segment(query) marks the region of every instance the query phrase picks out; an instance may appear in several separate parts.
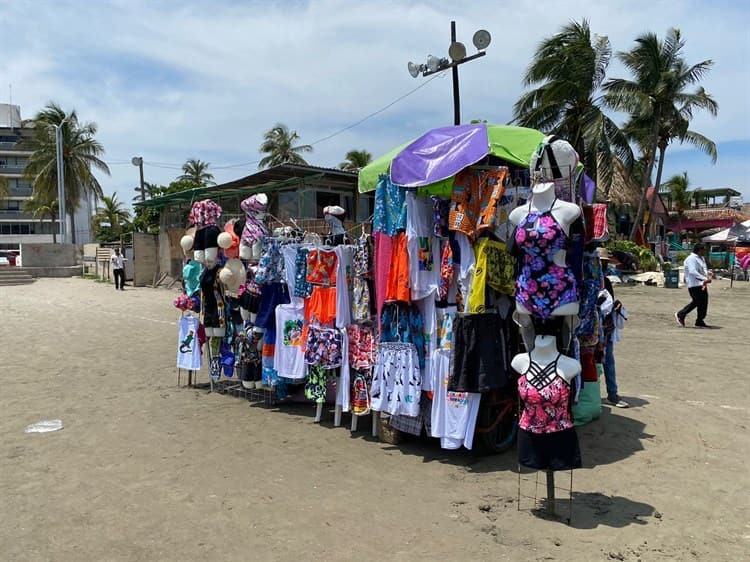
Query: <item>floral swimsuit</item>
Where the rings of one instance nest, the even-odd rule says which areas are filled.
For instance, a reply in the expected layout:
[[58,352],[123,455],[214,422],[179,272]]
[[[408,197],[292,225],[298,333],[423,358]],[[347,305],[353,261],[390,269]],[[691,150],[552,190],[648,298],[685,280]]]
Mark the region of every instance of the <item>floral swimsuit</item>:
[[551,211],[554,206],[555,200],[549,210],[540,213],[532,211],[529,203],[529,212],[516,229],[515,242],[520,251],[521,272],[516,282],[516,302],[530,311],[532,315],[546,320],[556,308],[578,301],[575,276],[569,268],[560,266],[553,261],[557,252],[566,248],[567,236],[561,225],[556,221]]
[[[572,428],[573,424],[569,414],[570,385],[556,373],[557,365],[560,355],[554,361],[543,368],[530,358],[529,368],[527,372],[519,377],[518,382],[519,397],[523,402],[523,409],[519,425],[520,429],[536,434],[557,432]],[[529,372],[532,376],[530,381],[528,377]]]

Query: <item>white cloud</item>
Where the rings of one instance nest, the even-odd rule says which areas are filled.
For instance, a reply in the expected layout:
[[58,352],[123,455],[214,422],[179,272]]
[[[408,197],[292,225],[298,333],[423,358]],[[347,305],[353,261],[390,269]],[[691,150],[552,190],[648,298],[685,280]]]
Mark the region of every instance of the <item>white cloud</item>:
[[[697,115],[693,127],[717,141],[750,139],[747,103],[750,13],[747,8],[706,2],[579,2],[573,11],[568,3],[524,0],[508,5],[490,1],[460,2],[358,2],[339,0],[304,2],[88,2],[83,0],[64,2],[1,2],[0,26],[14,30],[13,41],[4,41],[5,56],[0,61],[0,75],[13,84],[14,100],[28,118],[50,98],[78,111],[81,118],[98,122],[108,160],[126,160],[138,153],[147,161],[180,163],[192,155],[221,165],[256,160],[262,132],[280,120],[299,132],[303,142],[312,142],[380,108],[421,83],[407,75],[406,61],[423,61],[428,53],[445,56],[449,42],[449,19],[456,18],[459,38],[472,50],[470,37],[477,28],[487,28],[494,36],[486,57],[460,67],[463,120],[480,117],[496,122],[507,122],[519,93],[521,76],[538,42],[571,19],[590,18],[592,30],[609,36],[615,50],[627,50],[637,34],[650,29],[662,35],[668,27],[680,27],[688,41],[685,53],[690,63],[710,57],[717,64],[704,83],[721,105],[719,119]],[[452,123],[451,80],[449,76],[435,80],[380,115],[316,147],[310,162],[321,165],[336,165],[350,147],[365,148],[377,155],[431,128]],[[131,165],[116,165],[103,185],[128,200],[138,174]],[[169,182],[178,172],[146,166],[149,181]],[[218,181],[229,180],[253,171],[255,166],[245,169],[215,170]],[[611,74],[622,71],[613,63]]]

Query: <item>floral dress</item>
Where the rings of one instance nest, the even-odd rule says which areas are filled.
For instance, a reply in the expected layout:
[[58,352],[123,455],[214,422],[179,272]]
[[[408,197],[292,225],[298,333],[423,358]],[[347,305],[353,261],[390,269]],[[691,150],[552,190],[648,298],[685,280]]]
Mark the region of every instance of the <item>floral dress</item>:
[[558,251],[566,249],[567,236],[561,225],[557,222],[551,212],[554,202],[548,211],[542,212],[529,212],[516,229],[515,241],[520,253],[521,270],[516,283],[516,302],[526,308],[534,316],[544,319],[549,318],[554,310],[564,305],[578,301],[575,276],[569,268],[560,266],[553,261]]

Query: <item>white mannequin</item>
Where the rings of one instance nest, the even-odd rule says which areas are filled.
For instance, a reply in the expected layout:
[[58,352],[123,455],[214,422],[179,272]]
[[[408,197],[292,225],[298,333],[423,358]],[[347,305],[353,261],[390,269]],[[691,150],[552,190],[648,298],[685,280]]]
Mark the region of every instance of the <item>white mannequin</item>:
[[[206,248],[204,252],[199,251],[195,251],[195,260],[205,264],[209,268],[213,267],[216,263],[218,258],[218,250],[217,246],[212,248]],[[198,254],[202,254],[203,263],[198,257]]]
[[205,333],[208,338],[217,337],[224,337],[225,333],[225,328],[221,327],[204,327]]
[[511,367],[517,372],[523,374],[528,378],[532,378],[532,374],[529,370],[530,362],[532,360],[542,369],[557,360],[556,370],[556,374],[561,377],[569,384],[582,370],[580,363],[576,360],[570,357],[564,355],[560,355],[556,347],[556,337],[548,335],[537,336],[534,340],[534,346],[531,352],[518,354],[511,360]]

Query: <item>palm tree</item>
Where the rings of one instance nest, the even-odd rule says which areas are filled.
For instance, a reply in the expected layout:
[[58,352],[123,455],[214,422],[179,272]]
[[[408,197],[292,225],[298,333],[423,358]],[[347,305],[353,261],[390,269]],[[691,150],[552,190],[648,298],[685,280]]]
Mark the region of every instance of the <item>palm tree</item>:
[[57,197],[49,200],[41,199],[39,194],[33,196],[24,203],[24,211],[32,214],[40,219],[40,224],[43,224],[45,218],[49,217],[52,222],[52,228],[53,244],[57,244],[57,222],[59,210]]
[[345,159],[347,160],[339,164],[339,170],[358,171],[369,164],[372,160],[372,154],[365,150],[351,150],[346,153]]
[[259,164],[259,169],[275,166],[286,163],[307,165],[307,161],[299,154],[305,152],[312,152],[313,149],[311,145],[298,145],[296,144],[300,137],[296,131],[290,131],[286,125],[280,123],[264,133],[263,140],[259,150],[263,154],[267,154],[261,160]]
[[611,47],[608,38],[591,33],[588,21],[584,19],[580,23],[572,22],[562,28],[559,33],[542,41],[535,53],[534,58],[527,70],[523,82],[524,87],[539,86],[523,95],[515,104],[513,122],[559,136],[569,141],[577,151],[589,176],[597,179],[597,183],[608,193],[614,171],[614,158],[618,157],[630,170],[633,159],[632,151],[627,138],[614,122],[602,112],[603,102],[600,91],[611,56]]
[[33,184],[33,194],[45,201],[50,201],[57,197],[57,160],[55,136],[55,130],[58,126],[62,132],[64,177],[64,186],[66,211],[70,218],[72,235],[71,242],[76,243],[76,232],[74,215],[84,198],[89,196],[102,197],[102,189],[93,172],[94,168],[109,175],[109,168],[100,158],[104,153],[103,147],[95,138],[98,129],[95,123],[80,123],[75,110],[67,114],[55,102],[51,102],[34,117],[35,132],[33,137],[26,145],[32,152],[25,170],[25,177]]
[[666,148],[675,140],[692,144],[707,153],[715,163],[717,156],[715,143],[706,137],[688,129],[695,110],[704,109],[714,116],[718,113],[718,104],[700,85],[692,92],[687,90],[692,86],[697,85],[714,64],[711,60],[705,60],[689,67],[681,53],[685,43],[678,29],[670,29],[663,42],[652,32],[643,34],[636,39],[636,44],[630,51],[617,53],[617,57],[633,75],[633,80],[611,79],[604,86],[607,104],[614,109],[628,112],[631,116],[626,128],[641,149],[645,166],[642,172],[641,183],[642,192],[631,238],[635,236],[636,231],[644,216],[646,195],[651,179],[654,163],[658,155],[659,164],[652,199],[649,204],[652,208],[660,186]]
[[118,235],[122,233],[123,227],[130,221],[130,212],[123,207],[123,203],[117,200],[117,195],[115,191],[112,196],[102,196],[101,199],[102,206],[98,208],[94,220],[95,224],[100,228],[103,223],[109,223],[111,231],[114,235]]
[[691,194],[689,191],[690,184],[687,172],[681,174],[677,174],[668,179],[665,185],[669,188],[670,198],[673,207],[677,213],[678,219],[678,231],[682,231],[681,224],[681,220],[684,216],[685,211],[690,208],[691,200]]
[[177,177],[177,181],[188,181],[192,183],[197,187],[203,187],[211,185],[215,185],[214,176],[210,173],[208,171],[210,164],[199,159],[189,158],[182,167],[183,174]]

